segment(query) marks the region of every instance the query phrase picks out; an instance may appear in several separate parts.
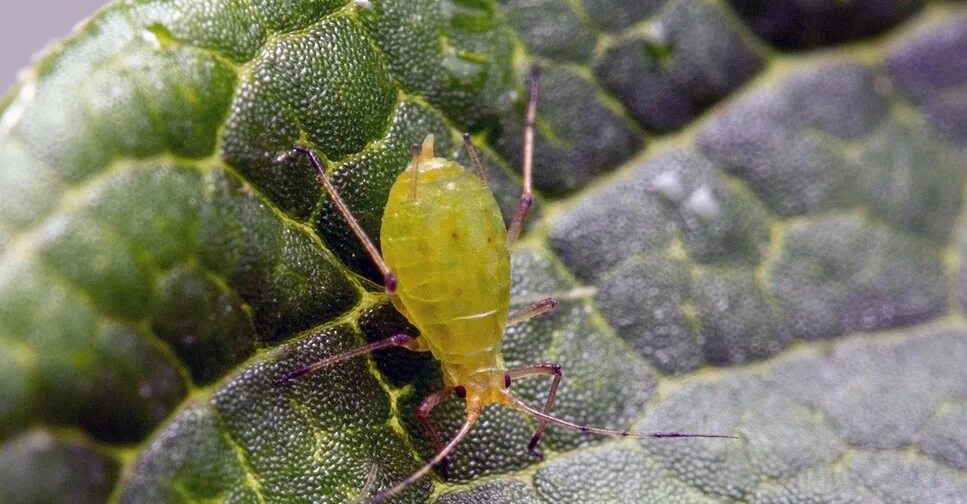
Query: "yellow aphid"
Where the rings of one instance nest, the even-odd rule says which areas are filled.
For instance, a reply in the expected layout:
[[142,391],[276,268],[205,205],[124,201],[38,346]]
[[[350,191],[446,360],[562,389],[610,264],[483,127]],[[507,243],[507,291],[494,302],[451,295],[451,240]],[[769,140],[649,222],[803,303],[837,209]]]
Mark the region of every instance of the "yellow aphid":
[[[433,156],[433,136],[428,136],[420,147],[414,144],[411,163],[392,185],[384,212],[380,237],[382,255],[356,221],[326,175],[316,155],[304,146],[292,150],[307,156],[335,204],[382,273],[386,291],[395,307],[421,332],[418,337],[402,334],[330,357],[282,376],[278,381],[284,383],[333,364],[383,348],[402,347],[414,351],[429,351],[440,363],[445,388],[427,397],[418,409],[417,417],[437,447],[437,454],[408,478],[367,499],[375,503],[394,495],[430,472],[435,465],[441,464],[470,431],[485,405],[499,403],[537,418],[537,428],[527,448],[540,457],[537,445],[547,422],[574,430],[612,436],[667,438],[698,437],[728,438],[734,436],[669,432],[633,432],[575,424],[550,415],[562,374],[560,364],[542,363],[505,369],[500,356],[502,335],[506,326],[552,310],[558,302],[550,297],[519,313],[508,316],[510,303],[510,247],[516,241],[531,203],[531,163],[537,92],[537,69],[532,74],[525,130],[523,161],[523,193],[510,227],[505,230],[500,211],[487,183],[468,135],[464,135],[465,144],[477,174],[471,173],[456,162]],[[453,393],[466,401],[466,419],[459,432],[444,445],[428,420],[430,410]],[[517,399],[509,390],[516,379],[542,375],[554,378],[543,410],[535,409]]]
[[[433,157],[431,136],[424,143],[421,156],[398,179],[390,191],[382,222],[380,243],[385,261],[398,280],[396,294],[390,298],[396,307],[420,332],[421,349],[425,347],[440,361],[446,387],[465,386],[468,406],[502,400],[492,392],[492,381],[503,382],[503,372],[498,365],[500,346],[510,304],[510,261],[506,230],[498,207],[488,187],[478,178],[453,161]],[[411,182],[414,170],[418,182],[414,187]]]

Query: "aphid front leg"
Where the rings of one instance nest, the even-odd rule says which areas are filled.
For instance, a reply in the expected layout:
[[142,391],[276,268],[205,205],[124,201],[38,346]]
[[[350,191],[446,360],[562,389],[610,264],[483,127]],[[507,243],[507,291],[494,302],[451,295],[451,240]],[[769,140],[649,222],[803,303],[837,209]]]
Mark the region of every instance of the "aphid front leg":
[[312,150],[301,146],[295,146],[291,152],[305,155],[316,172],[318,178],[329,194],[334,204],[345,220],[347,224],[360,241],[373,262],[383,275],[385,291],[389,294],[395,293],[396,287],[396,278],[382,257],[379,251],[358,222],[326,174],[318,157]]
[[[557,393],[557,391],[563,376],[560,364],[556,363],[541,363],[532,365],[522,366],[509,370],[508,374],[511,380],[531,376],[548,375],[554,377],[543,412],[545,416],[549,416]],[[543,418],[538,418],[538,425],[528,445],[528,449],[530,453],[539,458],[543,458],[542,452],[537,446],[542,435],[547,421]]]
[[521,231],[528,212],[533,202],[532,187],[532,169],[534,129],[536,120],[536,110],[538,94],[538,87],[539,69],[535,65],[531,72],[528,106],[524,131],[524,139],[522,161],[523,189],[517,210],[508,229],[508,245],[514,245]]
[[[445,446],[431,423],[429,417],[431,410],[453,393],[453,389],[448,388],[427,396],[417,409],[416,414],[417,419],[432,441],[437,452],[442,452]],[[441,477],[446,481],[448,478],[449,458],[444,458],[441,463],[439,469]]]
[[405,334],[396,334],[390,337],[361,347],[355,348],[339,354],[333,355],[309,365],[291,372],[287,373],[276,380],[276,384],[283,385],[290,381],[300,377],[314,372],[342,361],[350,359],[382,349],[396,347],[406,348],[412,351],[418,351],[422,350],[421,346],[415,338]]

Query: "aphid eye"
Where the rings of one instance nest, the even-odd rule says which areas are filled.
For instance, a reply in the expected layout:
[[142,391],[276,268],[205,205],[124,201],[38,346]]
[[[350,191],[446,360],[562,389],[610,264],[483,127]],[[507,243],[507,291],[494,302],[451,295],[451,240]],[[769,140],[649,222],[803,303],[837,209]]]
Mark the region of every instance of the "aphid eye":
[[504,378],[504,388],[510,388],[511,383],[512,381],[511,376],[509,373],[505,373]]
[[457,385],[454,389],[455,394],[461,399],[465,399],[467,394],[467,392],[466,388],[462,385]]

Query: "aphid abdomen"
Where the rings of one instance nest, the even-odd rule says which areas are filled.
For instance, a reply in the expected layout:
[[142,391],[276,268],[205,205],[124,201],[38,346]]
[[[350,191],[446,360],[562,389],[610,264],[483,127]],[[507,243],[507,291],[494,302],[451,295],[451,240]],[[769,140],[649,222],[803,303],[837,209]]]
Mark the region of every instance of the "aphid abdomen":
[[415,201],[412,192],[412,170],[401,174],[392,188],[384,212],[381,231],[381,247],[385,259],[397,278],[396,302],[408,318],[421,332],[421,336],[436,358],[446,366],[482,368],[496,363],[509,306],[510,271],[506,232],[500,212],[488,187],[479,179],[454,162],[434,159],[421,163]]

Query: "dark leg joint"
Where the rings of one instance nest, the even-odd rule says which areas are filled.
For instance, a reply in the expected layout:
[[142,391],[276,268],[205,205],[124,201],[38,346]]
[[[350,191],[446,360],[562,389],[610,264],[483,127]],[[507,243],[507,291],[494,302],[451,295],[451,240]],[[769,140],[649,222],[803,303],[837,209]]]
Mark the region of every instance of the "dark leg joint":
[[440,463],[437,467],[438,473],[443,481],[448,481],[449,477],[449,457],[445,457]]
[[398,333],[390,337],[393,346],[410,347],[415,340],[411,337],[405,334]]
[[530,77],[531,81],[536,81],[540,78],[541,70],[539,66],[535,64],[531,66],[530,73]]
[[531,438],[528,444],[528,450],[530,454],[539,459],[543,460],[544,456],[542,450],[538,447],[538,443],[541,437],[536,435]]

